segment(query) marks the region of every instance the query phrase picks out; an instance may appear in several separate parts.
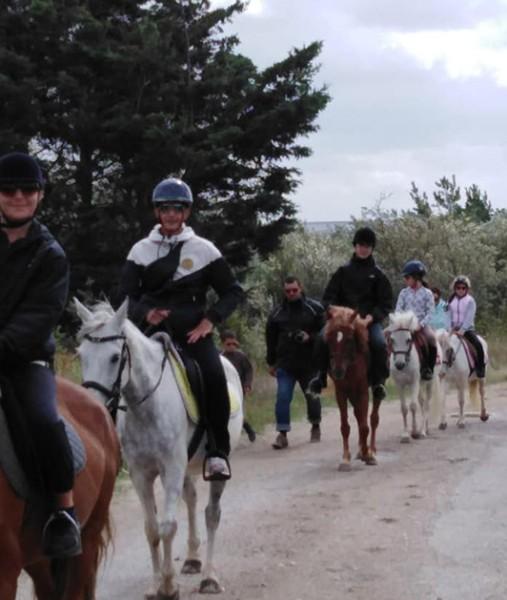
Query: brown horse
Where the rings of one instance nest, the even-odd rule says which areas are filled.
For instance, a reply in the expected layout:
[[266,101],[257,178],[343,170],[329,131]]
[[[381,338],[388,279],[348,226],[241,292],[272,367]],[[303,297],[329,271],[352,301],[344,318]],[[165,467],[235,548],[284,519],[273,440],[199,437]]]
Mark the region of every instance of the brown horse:
[[96,573],[101,558],[110,539],[109,507],[120,462],[120,450],[113,421],[105,408],[87,390],[61,378],[57,378],[58,401],[60,414],[66,418],[80,435],[86,450],[87,459],[85,468],[76,477],[74,491],[76,510],[82,529],[82,554],[74,558],[51,563],[41,552],[41,532],[43,521],[47,516],[31,506],[25,512],[26,503],[15,495],[3,472],[0,469],[0,600],[15,600],[17,581],[23,568],[33,579],[35,595],[38,600],[93,600],[95,596]]
[[371,431],[370,447],[368,447],[368,437],[369,433],[368,418],[369,391],[368,384],[368,331],[366,322],[357,315],[356,311],[343,307],[331,306],[328,310],[330,317],[325,327],[324,336],[330,350],[330,373],[334,383],[337,403],[340,411],[343,446],[343,459],[338,469],[342,471],[348,471],[351,467],[351,455],[349,444],[350,426],[348,420],[348,411],[347,400],[351,402],[358,425],[359,439],[359,452],[358,457],[368,465],[376,465],[376,431],[379,421],[379,412],[380,400],[374,400],[370,419]]

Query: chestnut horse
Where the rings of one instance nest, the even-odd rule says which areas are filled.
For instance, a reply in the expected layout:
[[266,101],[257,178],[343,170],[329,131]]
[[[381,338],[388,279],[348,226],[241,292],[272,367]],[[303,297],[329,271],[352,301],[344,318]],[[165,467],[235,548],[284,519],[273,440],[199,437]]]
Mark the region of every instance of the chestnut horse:
[[359,452],[358,457],[368,465],[376,465],[376,431],[379,421],[379,412],[380,400],[373,400],[373,407],[370,419],[371,431],[370,448],[368,444],[369,427],[368,422],[369,386],[368,381],[368,359],[369,355],[367,323],[357,315],[356,311],[344,307],[330,306],[328,310],[330,317],[324,329],[324,336],[330,350],[330,375],[334,382],[337,403],[340,411],[343,446],[343,459],[339,466],[339,471],[349,471],[351,467],[351,455],[349,444],[350,426],[348,420],[348,411],[347,400],[352,404],[358,425],[359,439]]
[[39,507],[26,503],[15,494],[1,469],[0,471],[0,600],[14,600],[16,596],[17,582],[22,570],[26,571],[33,580],[35,596],[39,600],[93,600],[95,596],[96,573],[101,558],[110,539],[109,507],[120,462],[119,444],[112,419],[102,404],[83,388],[57,376],[57,391],[60,414],[73,425],[80,436],[86,451],[86,467],[76,476],[74,492],[76,510],[82,529],[82,554],[70,559],[50,562],[41,552],[41,529],[48,515]]

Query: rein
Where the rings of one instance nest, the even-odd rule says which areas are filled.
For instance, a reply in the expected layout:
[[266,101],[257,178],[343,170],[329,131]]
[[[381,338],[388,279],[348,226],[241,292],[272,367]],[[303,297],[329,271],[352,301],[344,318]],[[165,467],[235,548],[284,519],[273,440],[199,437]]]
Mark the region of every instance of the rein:
[[[121,394],[121,381],[123,370],[128,362],[129,372],[129,380],[132,362],[130,349],[127,342],[126,336],[122,334],[110,336],[98,337],[87,334],[83,338],[93,343],[104,343],[112,341],[122,340],[121,358],[117,376],[110,390],[98,382],[92,380],[84,381],[81,385],[88,389],[93,389],[100,392],[106,397],[106,401],[105,405],[112,417],[115,424],[118,410],[127,411],[127,406],[120,406]],[[164,346],[164,349],[159,378],[153,388],[148,392],[138,401],[134,405],[135,408],[143,403],[157,390],[161,383],[167,359],[167,353]]]

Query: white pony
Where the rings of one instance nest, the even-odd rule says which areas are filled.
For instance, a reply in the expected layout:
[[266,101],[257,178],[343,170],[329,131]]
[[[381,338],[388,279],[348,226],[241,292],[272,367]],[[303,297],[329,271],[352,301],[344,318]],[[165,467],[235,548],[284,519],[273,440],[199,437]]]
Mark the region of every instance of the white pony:
[[[188,553],[182,569],[182,573],[197,573],[201,571],[199,552],[200,542],[196,526],[196,490],[192,475],[200,471],[204,455],[204,441],[189,465],[187,458],[187,446],[195,428],[187,416],[183,398],[161,342],[147,337],[127,319],[127,305],[126,301],[115,313],[108,303],[102,303],[89,310],[75,298],[76,310],[82,322],[78,352],[81,360],[83,378],[109,402],[115,396],[121,395],[126,407],[119,429],[120,441],[134,487],[140,499],[144,516],[145,531],[150,549],[153,569],[153,586],[144,597],[153,600],[177,600],[179,595],[172,555],[172,544],[177,528],[177,505],[182,495],[188,508]],[[205,511],[207,532],[207,557],[199,592],[217,593],[222,591],[213,563],[215,535],[220,519],[220,499],[225,486],[225,481],[211,481],[210,486],[209,501]],[[222,360],[230,388],[237,396],[240,406],[228,423],[232,448],[239,440],[243,422],[241,385],[237,371],[228,361]],[[164,491],[163,506],[157,512],[154,485],[158,475]],[[162,541],[162,557],[159,547]]]
[[[397,387],[400,398],[403,421],[403,430],[400,441],[406,443],[410,441],[410,436],[415,439],[425,437],[429,432],[430,407],[433,396],[438,399],[440,393],[439,382],[440,364],[436,364],[433,379],[429,381],[421,380],[420,375],[420,362],[419,355],[414,343],[413,334],[420,327],[416,316],[412,311],[389,314],[390,323],[387,329],[390,352],[390,373]],[[409,408],[412,416],[411,430],[409,434],[408,419],[408,412]],[[437,356],[442,354],[437,345]],[[407,397],[410,402],[407,407]]]
[[[480,396],[480,417],[482,421],[487,421],[489,417],[486,408],[485,378],[478,379],[474,370],[471,375],[463,338],[455,333],[450,334],[444,330],[438,330],[437,337],[442,347],[444,359],[442,372],[444,388],[442,394],[440,424],[440,429],[447,428],[446,397],[450,381],[456,385],[459,405],[459,411],[457,423],[459,428],[465,428],[465,414],[464,410],[467,388],[469,392],[471,402],[474,407],[478,406],[478,396]],[[488,350],[486,340],[480,338],[484,350],[484,354],[487,364]]]

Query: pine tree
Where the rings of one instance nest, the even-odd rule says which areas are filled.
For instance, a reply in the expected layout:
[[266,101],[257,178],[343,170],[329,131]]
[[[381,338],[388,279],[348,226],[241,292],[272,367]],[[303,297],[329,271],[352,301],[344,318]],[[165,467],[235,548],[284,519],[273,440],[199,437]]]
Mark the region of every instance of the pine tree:
[[291,52],[285,59],[261,71],[237,50],[237,37],[224,35],[223,26],[245,8],[239,0],[226,8],[211,10],[209,1],[166,0],[150,3],[127,0],[6,0],[0,9],[0,30],[4,46],[0,54],[1,138],[3,151],[29,146],[46,162],[52,190],[46,204],[44,218],[59,235],[73,263],[74,287],[83,287],[87,280],[95,283],[94,291],[110,292],[129,247],[153,225],[150,196],[154,184],[168,175],[180,175],[194,189],[195,207],[191,222],[199,233],[213,240],[236,267],[244,268],[255,254],[265,256],[276,248],[282,235],[294,228],[296,210],[290,196],[298,186],[299,170],[291,165],[311,152],[300,140],[316,130],[316,118],[330,100],[325,88],[313,86],[321,44],[317,42]]

